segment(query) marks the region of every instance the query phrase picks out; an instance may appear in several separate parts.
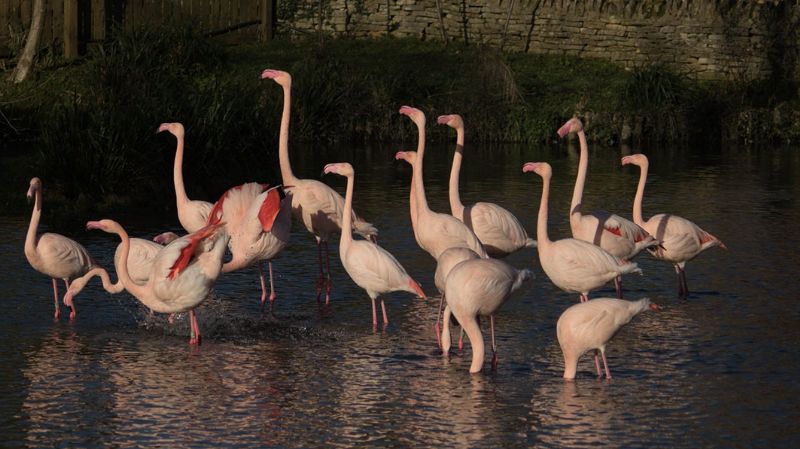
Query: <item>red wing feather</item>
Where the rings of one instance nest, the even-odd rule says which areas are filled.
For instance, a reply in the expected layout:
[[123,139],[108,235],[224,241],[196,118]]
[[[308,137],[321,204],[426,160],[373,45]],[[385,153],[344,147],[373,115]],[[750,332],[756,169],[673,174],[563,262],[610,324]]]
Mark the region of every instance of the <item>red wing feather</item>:
[[266,197],[261,206],[258,214],[258,218],[262,225],[262,229],[266,232],[270,232],[281,207],[281,201],[280,194],[277,188],[269,190]]
[[172,267],[170,269],[167,278],[171,280],[173,279],[185,269],[190,263],[194,254],[195,249],[202,240],[212,235],[216,230],[225,224],[217,222],[218,223],[207,225],[206,227],[202,228],[189,236],[189,242],[185,247],[181,249],[180,253]]
[[613,227],[605,226],[604,229],[609,232],[618,236],[622,237],[622,234],[620,229],[617,225],[617,227]]

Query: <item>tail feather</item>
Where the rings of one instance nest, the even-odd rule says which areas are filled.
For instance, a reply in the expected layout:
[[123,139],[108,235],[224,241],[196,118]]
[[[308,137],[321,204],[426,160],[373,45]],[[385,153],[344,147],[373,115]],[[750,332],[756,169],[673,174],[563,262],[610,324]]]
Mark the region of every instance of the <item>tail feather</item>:
[[376,239],[378,235],[378,231],[376,227],[360,218],[361,217],[356,217],[353,223],[354,232],[369,240]]
[[532,247],[538,247],[538,242],[535,240],[531,238],[527,238],[526,242],[524,246],[529,248]]

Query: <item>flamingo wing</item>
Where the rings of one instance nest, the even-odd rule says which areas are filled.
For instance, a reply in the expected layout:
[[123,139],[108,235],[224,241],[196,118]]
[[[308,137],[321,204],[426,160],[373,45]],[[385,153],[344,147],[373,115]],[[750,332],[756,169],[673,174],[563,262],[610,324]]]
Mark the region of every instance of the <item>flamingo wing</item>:
[[204,201],[192,200],[179,210],[179,221],[184,229],[189,233],[195,232],[205,226],[213,207],[211,203]]
[[516,217],[510,212],[497,204],[484,202],[480,202],[469,207],[465,214],[464,220],[475,233],[478,238],[488,251],[498,251],[504,253],[509,253],[525,246],[528,240],[527,232]]
[[277,216],[281,209],[281,197],[279,187],[275,187],[267,191],[266,196],[261,204],[258,214],[258,218],[262,226],[263,231],[270,232]]
[[71,239],[55,233],[45,233],[40,236],[37,245],[37,251],[44,265],[48,271],[47,274],[53,277],[69,279],[80,275],[86,272],[94,263],[85,248],[80,244]]
[[[169,245],[162,251],[168,259],[170,255],[173,255],[174,261],[166,276],[169,279],[174,279],[183,271],[187,268],[192,260],[195,256],[195,251],[202,240],[213,235],[216,230],[224,224],[218,223],[219,224],[209,225],[196,232],[178,240]],[[168,248],[171,251],[167,252]]]
[[409,287],[408,281],[409,277],[406,271],[391,253],[371,242],[358,240],[352,242],[343,258],[343,264],[353,280],[360,286],[369,292],[377,294],[400,290],[406,291]]

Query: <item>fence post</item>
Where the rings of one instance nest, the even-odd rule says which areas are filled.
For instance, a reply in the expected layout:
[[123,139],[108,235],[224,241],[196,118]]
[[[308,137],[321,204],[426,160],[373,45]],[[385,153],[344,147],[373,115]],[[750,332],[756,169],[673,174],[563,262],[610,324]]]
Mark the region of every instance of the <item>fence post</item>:
[[276,10],[275,0],[261,0],[261,15],[260,36],[262,41],[270,41],[274,39],[275,35]]
[[68,59],[74,58],[78,56],[78,0],[63,0],[64,8],[64,57]]

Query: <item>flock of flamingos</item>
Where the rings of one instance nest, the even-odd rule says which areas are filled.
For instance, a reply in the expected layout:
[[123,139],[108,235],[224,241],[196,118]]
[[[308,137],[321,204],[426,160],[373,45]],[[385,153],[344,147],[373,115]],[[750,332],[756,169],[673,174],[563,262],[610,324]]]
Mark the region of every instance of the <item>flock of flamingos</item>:
[[[580,295],[580,302],[566,309],[557,322],[557,335],[565,360],[564,378],[574,379],[579,357],[593,349],[598,377],[603,377],[598,358],[602,357],[606,378],[611,378],[605,354],[606,344],[620,328],[642,311],[659,308],[647,298],[636,301],[622,300],[621,275],[640,271],[632,259],[645,248],[657,259],[674,264],[681,298],[689,294],[683,265],[713,245],[725,248],[722,242],[687,219],[664,213],[643,220],[642,205],[648,169],[648,158],[640,153],[622,158],[622,164],[638,165],[641,173],[633,207],[633,222],[614,214],[582,212],[581,199],[588,166],[588,151],[582,123],[575,117],[558,129],[559,137],[576,132],[580,143],[580,161],[569,215],[573,238],[550,241],[547,230],[549,188],[552,171],[548,162],[525,162],[521,171],[542,177],[542,191],[538,215],[536,240],[531,239],[515,216],[496,203],[461,204],[458,187],[464,140],[464,123],[459,115],[441,115],[437,122],[456,129],[457,143],[449,185],[451,214],[435,212],[428,208],[423,181],[426,118],[422,111],[404,105],[399,112],[411,119],[418,129],[418,151],[397,152],[396,156],[413,166],[409,203],[412,226],[417,243],[437,261],[435,284],[441,295],[435,327],[439,347],[446,356],[451,345],[450,322],[452,314],[468,337],[473,351],[470,373],[481,371],[484,363],[484,346],[479,317],[489,317],[493,349],[492,368],[497,364],[493,316],[511,295],[533,277],[530,269],[517,270],[499,259],[524,247],[537,247],[541,267],[557,288]],[[174,173],[178,218],[187,235],[161,234],[152,241],[129,237],[121,225],[109,219],[88,222],[86,227],[119,235],[121,242],[113,258],[118,279],[115,284],[79,243],[52,232],[36,235],[42,207],[42,183],[33,177],[27,195],[36,199],[25,243],[25,254],[32,268],[52,278],[56,319],[60,314],[57,279],[62,279],[68,288],[62,301],[71,308],[70,319],[75,317],[74,297],[92,277],[99,276],[105,289],[113,294],[126,290],[154,312],[167,313],[189,312],[190,344],[200,344],[201,335],[194,309],[206,298],[220,274],[255,265],[259,267],[262,309],[268,298],[270,314],[275,298],[271,261],[289,244],[292,216],[316,237],[319,262],[316,299],[329,302],[331,287],[327,241],[336,233],[341,233],[339,253],[343,267],[355,283],[366,291],[372,302],[373,327],[379,323],[375,300],[387,292],[406,291],[424,298],[426,294],[390,253],[377,244],[377,230],[353,211],[354,169],[346,162],[327,164],[323,171],[347,178],[345,198],[320,181],[297,178],[292,172],[288,152],[291,82],[289,73],[267,69],[260,78],[273,80],[283,88],[284,98],[279,141],[279,157],[283,186],[249,183],[229,189],[215,204],[189,199],[183,185],[184,128],[180,123],[163,123],[158,131],[168,131],[177,138]],[[618,298],[588,298],[589,293],[614,279]],[[268,297],[262,262],[269,261],[270,293]],[[380,302],[383,326],[389,322],[383,298]],[[227,249],[233,255],[228,262],[222,261]],[[354,232],[366,239],[353,239]]]

